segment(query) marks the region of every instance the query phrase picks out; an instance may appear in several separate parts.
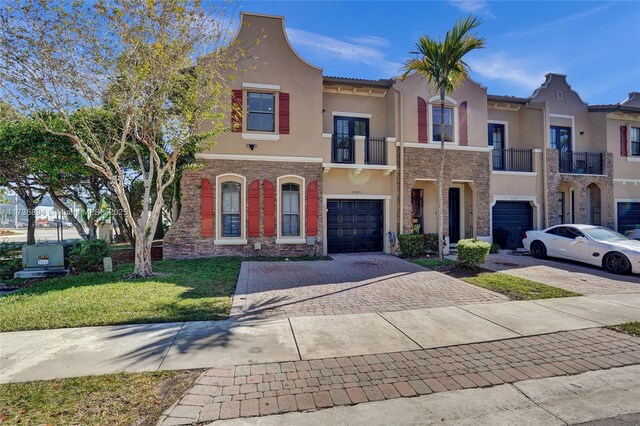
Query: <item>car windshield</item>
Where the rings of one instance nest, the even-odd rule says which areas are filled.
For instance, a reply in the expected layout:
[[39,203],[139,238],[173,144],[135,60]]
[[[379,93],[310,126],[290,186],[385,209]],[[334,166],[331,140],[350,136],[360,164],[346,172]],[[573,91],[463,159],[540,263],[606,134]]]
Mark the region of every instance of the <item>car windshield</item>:
[[611,230],[603,227],[598,227],[594,228],[582,229],[583,232],[593,239],[597,241],[607,242],[626,241],[631,240],[630,238],[617,232]]

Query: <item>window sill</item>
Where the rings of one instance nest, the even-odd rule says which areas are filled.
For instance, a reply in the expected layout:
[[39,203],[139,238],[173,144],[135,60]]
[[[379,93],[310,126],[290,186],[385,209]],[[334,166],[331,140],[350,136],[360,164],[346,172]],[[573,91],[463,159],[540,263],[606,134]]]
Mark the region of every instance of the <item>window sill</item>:
[[279,141],[280,139],[280,135],[278,134],[266,133],[247,133],[243,132],[242,135],[242,139],[245,140],[268,141]]
[[247,244],[247,240],[245,239],[215,239],[214,241],[214,245],[245,245]]
[[304,238],[282,238],[282,237],[276,239],[276,244],[306,244],[306,239]]
[[628,162],[640,162],[640,156],[628,156],[627,159]]

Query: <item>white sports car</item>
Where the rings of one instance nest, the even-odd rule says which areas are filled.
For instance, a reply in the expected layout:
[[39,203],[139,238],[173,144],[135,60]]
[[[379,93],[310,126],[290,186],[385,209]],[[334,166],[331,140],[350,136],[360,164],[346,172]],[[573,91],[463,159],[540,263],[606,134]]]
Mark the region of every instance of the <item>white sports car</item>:
[[640,273],[640,242],[621,234],[600,226],[573,224],[553,226],[543,230],[527,231],[523,240],[524,247],[530,251],[535,258],[542,259],[549,257],[557,257],[586,263],[602,267],[613,273],[623,274],[629,272]]

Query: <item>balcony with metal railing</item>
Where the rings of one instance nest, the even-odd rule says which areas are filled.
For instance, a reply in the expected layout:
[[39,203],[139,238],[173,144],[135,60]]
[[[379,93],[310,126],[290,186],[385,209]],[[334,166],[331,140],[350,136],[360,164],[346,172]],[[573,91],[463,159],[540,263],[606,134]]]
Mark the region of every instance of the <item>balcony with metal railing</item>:
[[371,169],[379,169],[384,171],[387,175],[396,168],[395,161],[395,138],[355,136],[347,136],[336,134],[324,134],[326,138],[331,138],[331,145],[330,153],[325,154],[326,159],[330,158],[330,162],[324,163],[325,171],[335,168],[353,168],[358,170]]
[[518,172],[534,172],[534,164],[533,149],[510,148],[508,149],[493,149],[492,154],[493,171]]
[[583,174],[602,175],[604,171],[604,163],[605,153],[586,152],[561,152],[558,154],[559,164],[559,172],[565,174]]

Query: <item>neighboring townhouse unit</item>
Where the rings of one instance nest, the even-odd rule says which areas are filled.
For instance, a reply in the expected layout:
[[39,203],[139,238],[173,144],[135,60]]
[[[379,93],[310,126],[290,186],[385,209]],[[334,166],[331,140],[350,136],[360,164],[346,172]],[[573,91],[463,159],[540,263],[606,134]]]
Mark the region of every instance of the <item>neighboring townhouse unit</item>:
[[[544,83],[528,98],[488,95],[485,87],[469,79],[448,97],[443,111],[438,97],[421,77],[413,74],[405,79],[369,80],[323,76],[322,70],[308,63],[296,53],[288,42],[282,17],[243,13],[236,42],[249,53],[239,68],[245,70],[236,81],[229,104],[231,132],[217,138],[215,144],[198,154],[199,168],[185,172],[182,181],[183,211],[165,238],[164,256],[171,258],[223,255],[288,255],[380,251],[395,253],[394,237],[399,233],[436,233],[438,224],[437,191],[441,134],[445,139],[444,222],[447,241],[453,246],[461,238],[475,238],[498,242],[502,248],[518,248],[524,232],[560,223],[591,223],[625,230],[640,223],[640,95],[633,93],[621,104],[588,106],[569,86],[564,75],[548,74]],[[440,116],[445,116],[445,129],[440,129]]]

